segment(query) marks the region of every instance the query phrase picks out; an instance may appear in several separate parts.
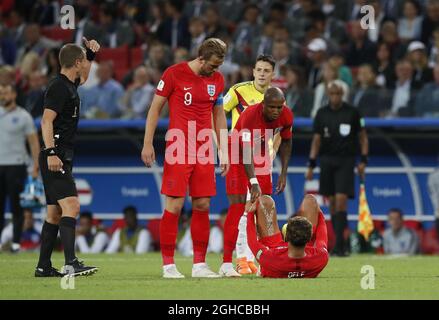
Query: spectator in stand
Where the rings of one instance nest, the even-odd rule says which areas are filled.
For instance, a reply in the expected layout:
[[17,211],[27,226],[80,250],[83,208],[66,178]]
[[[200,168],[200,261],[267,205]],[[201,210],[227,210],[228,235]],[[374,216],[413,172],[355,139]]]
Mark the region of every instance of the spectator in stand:
[[360,19],[362,16],[361,9],[363,6],[368,4],[367,1],[368,0],[356,0],[352,1],[348,1],[350,2],[350,6],[348,10],[348,21],[354,21]]
[[206,10],[204,15],[204,19],[206,26],[206,38],[216,37],[217,38],[221,38],[228,33],[227,27],[223,23],[223,17],[220,16],[219,12],[218,5],[212,3]]
[[155,92],[155,88],[150,82],[150,78],[147,67],[141,66],[135,69],[134,76],[134,80],[133,84],[129,87],[124,96],[122,100],[122,104],[124,109],[123,116],[125,118],[136,119],[145,119],[148,110]]
[[[37,71],[42,71],[42,62],[40,58],[37,53],[33,52],[29,52],[23,57],[22,61],[19,66],[19,71],[17,76],[18,80],[18,89],[21,90],[25,93],[27,93],[29,86],[29,77],[32,72]],[[20,104],[24,105],[24,102]]]
[[322,67],[326,60],[327,56],[327,47],[326,42],[322,39],[318,38],[313,40],[309,43],[307,47],[308,51],[308,56],[309,60],[307,62],[306,70],[308,82],[308,88],[315,89],[318,84],[322,81]]
[[320,10],[314,10],[308,15],[311,20],[311,24],[310,28],[315,32],[314,38],[321,38],[325,40],[328,45],[330,52],[336,51],[340,49],[339,46],[341,44],[345,44],[348,40],[346,32],[346,27],[344,23],[336,19],[327,16]]
[[77,251],[81,253],[99,253],[103,252],[109,241],[108,235],[102,230],[97,226],[93,225],[93,214],[87,211],[80,214],[78,227],[76,231],[77,232],[75,241],[76,245]]
[[14,42],[16,46],[16,48],[22,47],[24,45],[25,41],[24,31],[26,27],[26,23],[22,13],[16,8],[13,8],[9,13],[9,24],[7,29],[8,35]]
[[[319,109],[325,106],[329,103],[329,97],[327,93],[327,85],[333,81],[338,79],[338,69],[333,67],[330,63],[325,63],[323,67],[323,80],[316,88],[314,94],[314,99],[313,108],[311,112],[311,117],[314,118],[317,113]],[[341,80],[338,80],[337,84],[343,88],[343,94],[342,98],[343,102],[349,102],[349,88],[347,84]]]
[[419,253],[419,239],[415,231],[405,227],[403,217],[403,213],[399,208],[394,208],[388,211],[388,220],[389,228],[384,232],[383,236],[383,240],[384,250],[385,254],[400,254],[413,255]]
[[358,108],[362,116],[367,117],[380,117],[385,114],[384,110],[388,107],[389,101],[386,101],[385,97],[380,87],[376,85],[376,75],[372,66],[368,64],[366,64],[359,67],[357,76],[357,80],[358,86],[354,91],[352,95],[352,105]]
[[345,63],[344,56],[339,52],[334,52],[330,57],[328,61],[332,66],[338,70],[338,78],[343,81],[350,87],[352,87],[353,83],[352,73],[350,68],[345,65]]
[[[260,8],[255,4],[250,4],[245,7],[244,13],[244,19],[238,25],[234,33],[234,43],[236,50],[240,51],[247,60],[252,58],[251,46],[254,39],[260,36],[262,29],[258,18],[260,14]],[[238,63],[242,63],[244,61],[235,61]]]
[[432,45],[431,46],[429,56],[429,66],[430,68],[434,68],[435,65],[439,63],[439,28],[438,28],[434,30],[433,35]]
[[362,28],[360,20],[350,22],[350,29],[348,49],[345,56],[346,58],[346,64],[350,67],[357,67],[362,64],[369,63],[375,59],[376,53],[376,45],[368,39],[367,34],[367,30]]
[[403,58],[406,52],[406,46],[402,45],[400,40],[398,36],[396,23],[390,20],[383,23],[381,30],[380,38],[379,42],[387,44],[390,49],[391,55],[391,60],[394,61],[401,60],[399,59]]
[[422,42],[418,41],[412,41],[408,47],[407,52],[407,57],[412,64],[414,68],[414,72],[412,80],[420,87],[421,87],[426,83],[433,81],[433,73],[432,69],[428,65],[428,59],[425,46]]
[[190,0],[192,1],[187,1],[185,2],[184,11],[183,11],[185,16],[190,17],[203,17],[207,9],[208,5],[209,4],[205,1],[201,0]]
[[46,65],[47,69],[46,70],[46,74],[47,80],[50,80],[60,72],[61,68],[59,61],[59,56],[60,48],[53,48],[48,51],[46,58]]
[[404,16],[398,20],[398,33],[399,37],[403,43],[407,43],[413,40],[418,40],[421,38],[422,24],[421,7],[418,1],[414,0],[404,0]]
[[189,27],[189,31],[191,35],[190,46],[190,58],[192,59],[197,57],[198,55],[198,49],[202,43],[206,38],[205,25],[203,19],[199,17],[195,17],[190,20]]
[[372,6],[374,8],[375,14],[375,28],[369,28],[367,32],[368,32],[368,37],[371,42],[376,43],[378,42],[381,29],[383,22],[384,24],[385,18],[385,14],[383,11],[382,4],[381,6],[380,0],[369,0],[368,4]]
[[413,112],[414,102],[416,98],[417,91],[419,88],[416,83],[412,81],[413,73],[413,68],[411,63],[407,60],[400,60],[396,66],[396,71],[397,79],[395,83],[390,111],[388,115],[390,117],[408,117],[412,116]]
[[287,65],[291,65],[290,49],[287,42],[279,40],[274,42],[272,51],[272,55],[276,62],[274,69],[274,76],[272,80],[272,85],[281,89],[285,91],[288,85],[286,80],[282,71]]
[[16,45],[11,36],[8,35],[7,32],[6,28],[0,23],[0,65],[8,64],[10,65],[14,65],[15,61],[17,48]]
[[24,108],[30,113],[33,118],[37,118],[41,117],[43,113],[44,95],[46,89],[45,85],[46,81],[46,77],[42,73],[41,71],[37,70],[31,72],[28,77],[28,90],[25,101]]
[[41,35],[41,29],[39,25],[35,24],[30,24],[26,26],[24,31],[25,41],[22,47],[18,50],[16,62],[16,65],[20,64],[27,53],[32,52],[36,52],[43,62],[49,49],[56,47],[58,47],[62,44],[60,42],[49,39]]
[[76,44],[80,46],[83,44],[83,37],[86,37],[88,39],[94,39],[101,43],[101,38],[103,37],[102,30],[96,26],[96,25],[90,18],[88,14],[89,12],[89,0],[84,0],[80,5],[79,3],[74,6],[75,20],[75,27],[72,41]]
[[103,35],[100,42],[103,47],[107,47],[112,48],[119,47],[125,45],[131,46],[135,40],[135,36],[133,31],[133,27],[126,21],[122,21],[118,19],[117,12],[117,8],[114,4],[105,3],[101,8],[99,14],[100,27],[103,31]]
[[177,48],[174,53],[174,62],[172,63],[177,64],[186,61],[187,61],[190,59],[189,52],[186,48]]
[[276,29],[275,28],[276,23],[272,22],[267,22],[269,23],[264,24],[262,34],[258,37],[254,38],[252,42],[252,50],[253,60],[256,60],[257,57],[262,54],[267,54],[271,52],[272,52],[274,37]]
[[190,35],[188,26],[188,22],[187,18],[183,14],[184,2],[179,0],[167,0],[165,4],[165,8],[166,16],[165,20],[161,23],[156,33],[158,41],[159,40],[174,50],[178,47],[184,47],[188,49],[190,48]]
[[132,206],[127,206],[123,211],[126,227],[120,228],[116,230],[113,234],[110,242],[106,250],[106,253],[129,252],[133,252],[137,254],[145,253],[151,250],[151,235],[146,229],[139,226],[137,216],[137,209]]
[[147,20],[146,27],[149,33],[155,36],[160,25],[164,20],[165,18],[165,14],[164,3],[160,1],[156,1],[156,2],[150,4],[150,15]]
[[421,41],[425,44],[430,44],[431,42],[432,34],[435,29],[439,28],[439,0],[428,0],[426,10],[425,9],[426,14],[422,22],[422,26]]
[[395,86],[396,77],[395,74],[395,67],[391,55],[391,51],[389,45],[385,43],[379,43],[376,58],[373,63],[374,69],[377,75],[376,81],[377,85],[383,88],[389,89]]
[[87,118],[116,118],[120,116],[122,108],[121,103],[121,99],[124,93],[124,90],[121,84],[112,78],[113,70],[113,66],[111,61],[104,61],[99,64],[97,75],[100,83],[88,89],[86,89],[79,87],[78,92],[80,96],[84,113]]
[[386,19],[397,21],[398,18],[402,16],[403,10],[404,1],[398,0],[381,0],[381,2],[384,13]]
[[428,83],[422,88],[417,96],[415,104],[415,117],[432,117],[439,118],[439,65],[434,66],[434,82]]
[[294,113],[295,117],[310,117],[312,106],[312,102],[313,98],[310,90],[306,88],[304,81],[304,71],[300,67],[287,65],[285,69],[285,78],[288,85],[285,94],[286,104],[291,108]]
[[31,20],[36,22],[41,26],[51,26],[55,24],[60,21],[60,2],[53,0],[49,1],[37,1],[35,5],[32,9],[32,15]]

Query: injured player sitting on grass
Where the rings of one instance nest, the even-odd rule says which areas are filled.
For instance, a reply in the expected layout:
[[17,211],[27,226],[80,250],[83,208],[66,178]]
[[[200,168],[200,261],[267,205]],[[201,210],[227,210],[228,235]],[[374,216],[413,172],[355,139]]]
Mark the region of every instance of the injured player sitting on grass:
[[[248,202],[243,217],[247,230],[248,244],[260,265],[258,275],[271,278],[315,278],[327,265],[329,257],[327,247],[327,230],[324,216],[314,196],[306,195],[297,214],[284,226],[285,233],[283,237],[278,225],[274,200],[270,196],[264,195],[253,203]],[[256,218],[254,211],[256,207]]]

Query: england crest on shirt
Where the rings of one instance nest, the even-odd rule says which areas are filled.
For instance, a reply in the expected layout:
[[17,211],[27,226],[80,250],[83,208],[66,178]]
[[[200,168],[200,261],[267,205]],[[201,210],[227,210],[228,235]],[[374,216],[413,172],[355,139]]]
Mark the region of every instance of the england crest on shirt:
[[208,93],[211,97],[215,95],[216,87],[215,85],[207,85],[207,91]]

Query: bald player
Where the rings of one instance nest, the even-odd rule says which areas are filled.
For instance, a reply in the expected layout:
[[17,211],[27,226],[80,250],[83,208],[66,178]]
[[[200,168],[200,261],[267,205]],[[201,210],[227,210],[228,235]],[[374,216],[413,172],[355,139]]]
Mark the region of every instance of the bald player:
[[283,192],[286,184],[288,163],[291,154],[292,142],[292,135],[293,113],[285,104],[285,98],[282,91],[278,88],[273,87],[266,90],[263,101],[258,104],[246,109],[239,118],[230,136],[230,170],[226,177],[226,191],[231,203],[224,227],[224,246],[223,263],[220,269],[220,275],[228,277],[237,277],[241,275],[233,269],[232,258],[238,235],[238,225],[245,208],[247,191],[250,190],[252,203],[262,194],[267,195],[272,195],[272,156],[270,152],[274,135],[280,132],[281,142],[279,148],[279,154],[282,166],[276,187],[276,194]]

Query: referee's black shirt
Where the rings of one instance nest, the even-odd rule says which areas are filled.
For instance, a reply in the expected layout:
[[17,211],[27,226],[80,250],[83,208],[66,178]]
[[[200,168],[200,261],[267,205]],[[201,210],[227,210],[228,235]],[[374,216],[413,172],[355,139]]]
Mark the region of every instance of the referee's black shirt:
[[332,109],[329,105],[322,108],[318,111],[314,120],[313,129],[314,133],[321,135],[320,156],[356,156],[359,149],[359,132],[364,126],[364,121],[357,109],[343,102],[343,105],[337,110]]
[[80,114],[80,99],[77,90],[80,82],[79,78],[72,82],[64,74],[59,74],[49,82],[44,98],[44,107],[54,111],[58,114],[53,123],[54,132],[55,146],[63,150],[73,151],[74,142],[77,130]]

